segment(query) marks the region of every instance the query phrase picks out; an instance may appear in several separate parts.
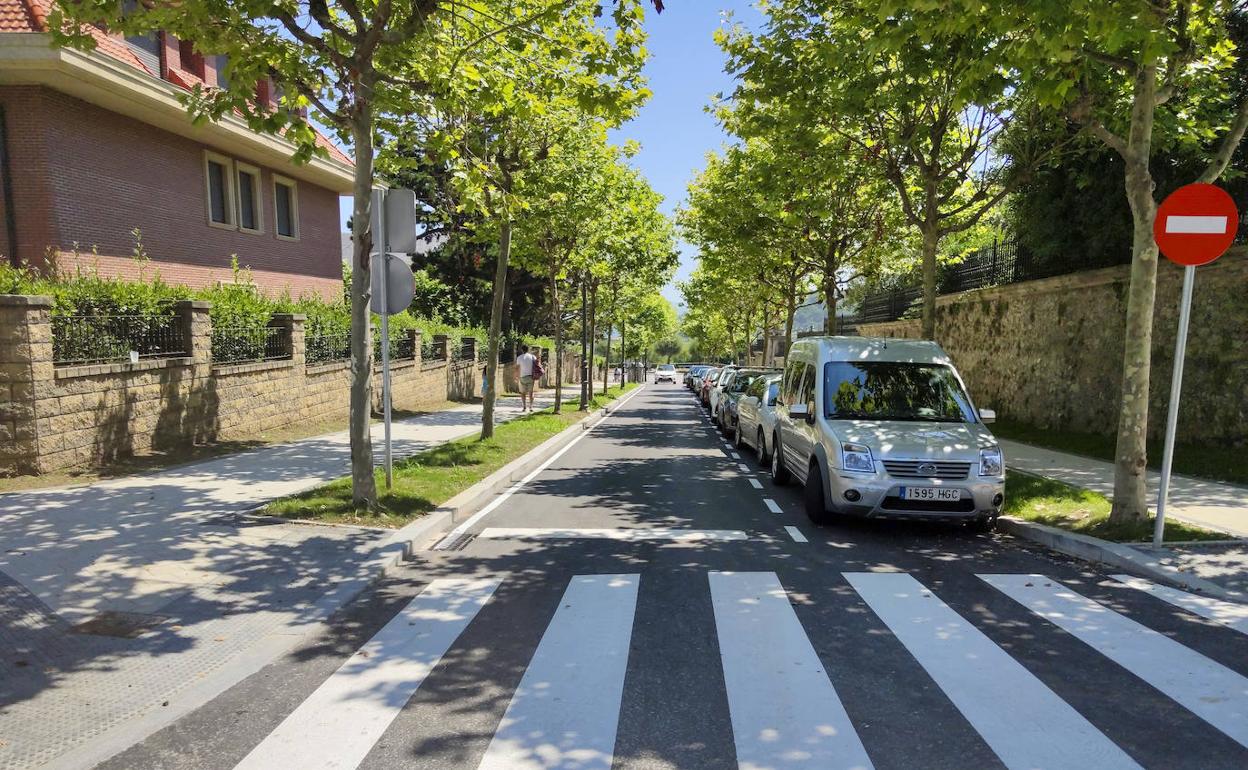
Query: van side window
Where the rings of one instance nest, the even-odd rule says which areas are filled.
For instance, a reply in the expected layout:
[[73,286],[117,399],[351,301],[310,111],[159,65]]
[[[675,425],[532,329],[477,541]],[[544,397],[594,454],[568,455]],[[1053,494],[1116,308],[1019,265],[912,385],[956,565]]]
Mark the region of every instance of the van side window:
[[800,384],[800,380],[804,366],[801,362],[793,361],[786,365],[781,392],[781,402],[789,404],[794,403],[795,395]]
[[805,404],[811,407],[813,414],[813,407],[815,399],[815,367],[809,364],[805,364],[801,388],[799,398],[795,403]]

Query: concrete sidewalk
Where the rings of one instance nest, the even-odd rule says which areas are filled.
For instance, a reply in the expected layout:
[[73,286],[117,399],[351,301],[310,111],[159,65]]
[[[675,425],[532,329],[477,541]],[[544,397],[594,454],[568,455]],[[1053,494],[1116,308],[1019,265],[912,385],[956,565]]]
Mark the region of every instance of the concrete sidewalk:
[[[1172,474],[1166,517],[1212,530],[1224,532],[1238,538],[1248,538],[1248,487]],[[1011,441],[1000,440],[1009,467],[1060,481],[1112,497],[1114,470],[1112,463]],[[1150,507],[1154,506],[1160,474],[1149,470],[1147,477],[1150,494]]]
[[[349,472],[349,439],[345,432],[255,450],[167,470],[76,487],[0,494],[0,769],[83,764],[75,752],[107,744],[107,731],[124,724],[129,729],[153,712],[190,706],[195,686],[233,666],[253,667],[290,645],[321,617],[322,599],[336,586],[366,576],[370,552],[387,534],[380,530],[252,521],[237,515],[271,500],[324,483]],[[402,457],[477,431],[481,407],[469,405],[395,423],[392,435],[395,457]],[[504,421],[519,415],[519,399],[500,399],[497,416]],[[375,425],[374,449],[379,459],[382,427]],[[554,402],[550,394],[538,398],[539,408]]]

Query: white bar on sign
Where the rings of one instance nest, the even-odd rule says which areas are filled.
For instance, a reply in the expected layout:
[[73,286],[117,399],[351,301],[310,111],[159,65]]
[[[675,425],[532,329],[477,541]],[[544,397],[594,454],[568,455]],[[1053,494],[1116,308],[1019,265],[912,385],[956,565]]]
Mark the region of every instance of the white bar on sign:
[[1158,690],[1242,745],[1248,747],[1248,679],[1170,638],[1073,591],[1062,584],[1042,575],[980,574],[980,578],[1041,617],[1053,623]]
[[1165,232],[1180,234],[1222,234],[1226,232],[1228,218],[1224,216],[1205,216],[1171,215],[1166,218]]
[[708,572],[712,602],[739,769],[844,770],[873,766],[820,660],[793,609],[778,577],[772,572]]
[[236,770],[269,770],[273,768],[356,768],[418,688],[499,585],[499,580],[448,578],[433,581],[319,687],[236,766]]
[[482,761],[477,770],[611,770],[640,578],[634,574],[575,576],[568,587],[529,664]]
[[1035,768],[1138,768],[1138,764],[1016,660],[907,573],[843,573],[847,581],[930,676],[1007,767],[1016,770]]

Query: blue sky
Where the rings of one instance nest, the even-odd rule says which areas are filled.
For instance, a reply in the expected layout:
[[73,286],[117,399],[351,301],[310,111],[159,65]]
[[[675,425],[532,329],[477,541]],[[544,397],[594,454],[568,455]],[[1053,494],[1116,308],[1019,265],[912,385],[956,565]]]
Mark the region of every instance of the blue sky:
[[[684,198],[687,182],[704,163],[705,153],[718,148],[728,139],[705,109],[712,95],[731,88],[731,80],[723,71],[724,56],[711,37],[723,22],[723,11],[732,11],[736,20],[752,26],[760,17],[751,0],[667,0],[665,12],[657,15],[650,11],[647,15],[648,46],[651,56],[645,70],[653,96],[636,118],[612,133],[613,141],[637,140],[643,148],[633,161],[664,199],[664,210],[671,215]],[[664,289],[664,295],[678,307],[681,299],[674,283],[687,277],[695,264],[695,249],[681,242],[681,264],[673,283]],[[341,214],[343,228],[350,213],[350,198],[343,198]]]

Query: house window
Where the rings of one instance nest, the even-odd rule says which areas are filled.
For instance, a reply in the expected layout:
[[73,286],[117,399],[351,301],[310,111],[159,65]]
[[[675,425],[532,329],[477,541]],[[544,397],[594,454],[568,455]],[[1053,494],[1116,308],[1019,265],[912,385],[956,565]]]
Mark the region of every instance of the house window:
[[297,190],[295,181],[274,175],[274,204],[275,230],[278,237],[293,240],[298,238],[298,211]]
[[238,221],[239,229],[246,232],[259,233],[263,230],[262,222],[260,186],[261,174],[258,168],[238,162],[235,166],[237,174],[238,206]]
[[235,225],[235,208],[233,174],[233,162],[228,158],[209,152],[205,156],[205,176],[208,223],[213,226],[233,229]]

